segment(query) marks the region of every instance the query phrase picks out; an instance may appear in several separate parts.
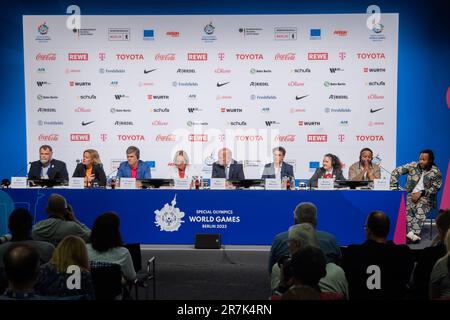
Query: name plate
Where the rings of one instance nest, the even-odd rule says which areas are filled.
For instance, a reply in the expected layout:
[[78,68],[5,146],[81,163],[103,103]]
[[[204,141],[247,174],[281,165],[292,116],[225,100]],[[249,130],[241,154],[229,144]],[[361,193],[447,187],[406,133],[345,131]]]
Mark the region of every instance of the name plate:
[[120,178],[120,189],[136,189],[136,178]]
[[84,178],[80,177],[73,177],[69,178],[69,189],[84,189]]
[[390,181],[387,179],[374,179],[373,182],[374,183],[373,190],[390,190]]
[[226,179],[224,178],[211,178],[210,187],[210,189],[215,190],[225,190],[226,188]]
[[318,189],[321,190],[334,190],[334,179],[330,179],[320,178],[318,180]]
[[174,189],[186,190],[190,189],[191,179],[185,179],[175,178],[174,181]]
[[281,180],[279,179],[265,179],[265,190],[281,190]]
[[27,177],[12,177],[11,179],[11,183],[10,187],[13,188],[27,188]]

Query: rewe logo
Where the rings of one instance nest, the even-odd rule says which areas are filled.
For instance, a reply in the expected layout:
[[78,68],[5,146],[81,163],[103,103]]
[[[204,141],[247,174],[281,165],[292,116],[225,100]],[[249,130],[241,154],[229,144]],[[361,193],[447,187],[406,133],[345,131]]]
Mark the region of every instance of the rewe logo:
[[86,142],[90,141],[90,134],[70,134],[70,141],[77,141]]
[[88,53],[69,53],[68,56],[69,61],[88,61]]
[[327,142],[327,135],[325,134],[308,134],[307,137],[307,142]]
[[161,210],[154,210],[155,216],[155,225],[160,228],[160,231],[172,232],[180,230],[179,229],[182,223],[186,221],[182,220],[185,215],[186,214],[179,209],[175,207],[176,203],[176,194],[170,205],[167,202]]
[[324,52],[312,52],[308,53],[308,60],[328,60],[328,53]]
[[207,61],[208,59],[208,54],[206,53],[188,53],[188,60],[191,61]]

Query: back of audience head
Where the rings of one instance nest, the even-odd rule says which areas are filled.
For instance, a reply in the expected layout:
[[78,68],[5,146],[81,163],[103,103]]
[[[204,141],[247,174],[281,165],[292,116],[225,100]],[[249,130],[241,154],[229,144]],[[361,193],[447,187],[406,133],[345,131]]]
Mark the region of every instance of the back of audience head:
[[365,227],[367,239],[378,241],[385,242],[390,230],[390,221],[388,216],[384,212],[380,211],[372,211],[367,218]]
[[297,252],[292,256],[291,265],[294,281],[295,284],[307,285],[317,289],[320,279],[326,276],[326,261],[325,257],[323,253],[319,248],[308,246]]
[[91,244],[94,249],[99,252],[104,252],[117,247],[123,246],[122,238],[120,231],[120,218],[116,213],[112,212],[106,212],[96,218],[91,233]]
[[12,237],[12,241],[17,241],[30,240],[30,234],[31,234],[33,218],[28,210],[23,208],[17,208],[12,211],[9,217],[8,223],[8,227],[11,233]]
[[40,257],[37,249],[30,245],[22,243],[14,243],[6,251],[4,257],[4,267],[6,276],[9,284],[10,289],[19,290],[29,290],[33,289],[35,283],[38,275],[40,263]]
[[48,199],[48,203],[46,209],[47,214],[48,213],[49,217],[64,219],[65,219],[68,214],[70,213],[66,199],[61,195],[57,194],[52,194]]
[[318,242],[317,236],[314,228],[312,224],[306,223],[301,223],[290,227],[288,233],[288,248],[290,253],[293,254],[298,251],[308,246],[312,246],[317,248],[319,247]]
[[450,229],[450,209],[444,210],[442,208],[436,218],[436,224],[439,235],[439,237],[443,242],[444,240],[448,230]]
[[57,246],[49,263],[55,268],[58,273],[66,273],[69,266],[74,265],[79,266],[81,269],[86,271],[89,270],[89,263],[87,251],[86,246],[84,240],[77,236],[66,236]]
[[295,223],[298,224],[305,223],[309,223],[316,227],[317,223],[317,208],[313,203],[309,202],[302,202],[298,204],[294,210],[294,215]]
[[320,300],[320,296],[319,292],[315,289],[309,286],[303,285],[299,285],[291,288],[281,296],[281,300]]

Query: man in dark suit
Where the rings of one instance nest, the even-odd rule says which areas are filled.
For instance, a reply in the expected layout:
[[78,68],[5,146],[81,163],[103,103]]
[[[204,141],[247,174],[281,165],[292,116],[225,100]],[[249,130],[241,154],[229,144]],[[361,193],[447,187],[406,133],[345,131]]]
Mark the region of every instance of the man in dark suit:
[[286,150],[281,146],[273,149],[273,162],[265,165],[262,175],[261,179],[272,179],[276,178],[281,179],[285,177],[289,177],[290,179],[294,178],[293,166],[285,162],[284,163],[284,159],[286,154]]
[[53,152],[51,146],[47,145],[42,145],[39,149],[39,154],[40,160],[32,162],[30,169],[28,173],[28,179],[45,179],[63,181],[68,181],[68,174],[65,162],[63,162],[52,158]]
[[245,177],[243,169],[243,165],[232,159],[232,154],[230,149],[226,148],[221,148],[218,153],[218,162],[213,163],[212,172],[212,178],[225,178],[228,180],[245,180]]
[[355,299],[366,299],[370,300],[389,299],[404,299],[407,292],[407,286],[414,264],[413,256],[408,246],[404,245],[397,245],[387,239],[390,227],[390,222],[388,217],[383,211],[373,211],[367,218],[365,227],[367,240],[362,245],[350,245],[343,252],[343,266],[348,282],[350,300]]

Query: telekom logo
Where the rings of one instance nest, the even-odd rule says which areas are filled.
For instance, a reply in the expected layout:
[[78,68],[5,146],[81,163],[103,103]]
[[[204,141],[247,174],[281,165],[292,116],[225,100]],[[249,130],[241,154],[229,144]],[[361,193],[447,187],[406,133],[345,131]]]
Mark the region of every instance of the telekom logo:
[[100,137],[103,142],[105,142],[107,140],[108,136],[108,134],[103,133],[99,135],[101,136]]
[[102,62],[103,61],[106,59],[106,53],[101,52],[100,54],[99,52],[99,58]]
[[340,142],[344,142],[345,140],[345,134],[339,134],[338,137],[338,141]]

